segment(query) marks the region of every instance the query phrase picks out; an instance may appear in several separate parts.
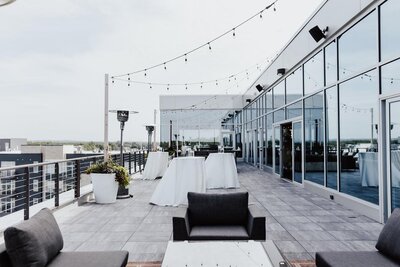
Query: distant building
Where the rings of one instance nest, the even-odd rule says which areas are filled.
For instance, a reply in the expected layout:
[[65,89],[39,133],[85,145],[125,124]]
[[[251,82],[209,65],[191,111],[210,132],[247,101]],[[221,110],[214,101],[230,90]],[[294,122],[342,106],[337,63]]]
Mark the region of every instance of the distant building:
[[21,146],[27,144],[27,139],[25,138],[7,138],[5,139],[0,139],[0,151],[17,151],[21,150]]
[[[0,168],[11,167],[15,166],[45,162],[57,161],[67,159],[83,157],[93,155],[76,153],[73,145],[22,145],[19,151],[0,152]],[[15,170],[0,171],[0,217],[16,211],[23,209],[25,198],[24,189],[25,183],[25,169],[19,169]],[[47,199],[53,198],[55,191],[55,165],[47,165],[44,167],[40,166],[34,167],[29,169],[30,185],[31,183],[30,201],[32,205],[42,202]],[[60,176],[59,187],[61,192],[74,189],[74,180],[69,177],[73,177],[74,167],[73,161],[69,163],[59,163]]]

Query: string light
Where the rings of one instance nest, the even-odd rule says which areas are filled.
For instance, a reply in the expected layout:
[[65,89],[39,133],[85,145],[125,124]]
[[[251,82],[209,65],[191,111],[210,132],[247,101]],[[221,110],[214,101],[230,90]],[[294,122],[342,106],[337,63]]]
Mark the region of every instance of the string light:
[[[229,75],[223,78],[210,80],[206,81],[193,82],[179,83],[162,83],[150,81],[142,81],[132,80],[128,75],[128,79],[118,78],[113,77],[115,76],[110,77],[114,80],[117,81],[127,82],[129,87],[131,83],[142,84],[144,84],[152,88],[154,87],[152,86],[166,86],[168,91],[171,85],[172,86],[183,86],[188,88],[190,84],[191,85],[200,85],[201,90],[202,89],[204,84],[210,83],[214,83],[216,86],[220,86],[220,82],[224,82],[225,81],[231,83],[233,78],[235,82],[236,80],[237,82],[237,76],[242,74],[247,75],[242,78],[244,79],[247,77],[248,80],[249,78],[249,73],[250,75],[249,69],[255,69],[256,67],[260,70],[261,69],[260,64],[264,64],[270,60],[264,60],[247,68],[241,71],[231,75]],[[251,74],[255,73],[256,72],[251,72]],[[232,85],[236,85],[236,83]]]
[[145,68],[144,76],[147,76],[147,70]]
[[167,69],[166,64],[166,62],[164,62],[164,69],[166,70]]
[[262,19],[263,18],[262,13],[264,11],[261,11],[259,17]]
[[[259,11],[255,14],[242,22],[231,28],[227,31],[214,38],[207,42],[194,48],[193,49],[175,57],[161,63],[148,67],[144,69],[140,69],[129,73],[117,75],[114,75],[115,78],[126,76],[130,74],[135,74],[140,72],[144,72],[148,70],[162,66],[164,66],[165,71],[166,69],[166,64],[173,61],[183,58],[187,59],[187,57],[190,53],[194,53],[195,52],[206,46],[208,46],[209,50],[211,50],[211,43],[216,41],[220,39],[228,34],[233,34],[234,37],[236,35],[235,30],[247,23],[251,20],[258,16],[262,17],[262,13],[272,7],[275,12],[276,10],[275,4],[280,0],[276,0],[270,4],[260,11]],[[232,33],[232,29],[233,29],[233,33]],[[187,61],[186,59],[185,62]]]
[[233,29],[233,37],[235,37],[236,36],[235,29],[234,27]]

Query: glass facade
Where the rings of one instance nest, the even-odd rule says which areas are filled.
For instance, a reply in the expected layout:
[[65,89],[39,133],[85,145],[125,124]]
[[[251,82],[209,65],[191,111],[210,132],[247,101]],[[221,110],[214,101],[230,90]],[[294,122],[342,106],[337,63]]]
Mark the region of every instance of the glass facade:
[[[301,183],[307,181],[373,204],[379,204],[379,185],[378,160],[382,152],[378,150],[378,134],[383,117],[379,118],[379,96],[391,97],[400,95],[400,45],[400,31],[396,28],[400,19],[396,16],[400,11],[400,1],[389,0],[371,9],[330,42],[300,62],[283,77],[278,80],[261,96],[255,99],[264,110],[260,115],[262,119],[264,150],[263,165],[283,177]],[[400,135],[396,125],[400,125],[398,109],[400,101],[390,107],[396,115],[391,117],[390,141],[391,161],[390,173],[392,182],[391,207],[400,207],[400,168],[396,156],[400,150]],[[292,132],[292,160],[290,164],[283,154],[289,145],[289,139],[283,140],[283,130]],[[245,114],[250,105],[243,110]],[[292,173],[288,173],[292,167]]]

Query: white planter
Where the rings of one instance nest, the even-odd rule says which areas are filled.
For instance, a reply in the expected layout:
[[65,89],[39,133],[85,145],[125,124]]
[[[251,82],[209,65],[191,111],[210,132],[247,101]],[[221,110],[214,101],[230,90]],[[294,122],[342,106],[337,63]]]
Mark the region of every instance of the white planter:
[[93,190],[95,198],[96,203],[105,204],[110,203],[114,203],[116,200],[118,188],[118,182],[115,181],[115,174],[92,173],[90,174],[93,186]]

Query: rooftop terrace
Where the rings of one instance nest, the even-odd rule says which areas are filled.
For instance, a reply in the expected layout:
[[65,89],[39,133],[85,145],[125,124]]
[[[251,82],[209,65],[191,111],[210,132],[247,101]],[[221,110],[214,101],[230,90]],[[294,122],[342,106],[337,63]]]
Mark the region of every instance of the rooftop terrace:
[[[245,164],[238,164],[239,178],[242,187],[237,190],[208,190],[209,192],[236,191],[248,191],[250,195],[249,204],[258,206],[264,211],[267,218],[267,240],[272,240],[285,258],[291,261],[296,260],[312,260],[316,251],[364,251],[373,250],[380,231],[383,225],[327,199],[321,197],[274,175]],[[184,207],[161,207],[148,204],[149,200],[159,180],[154,181],[134,179],[130,190],[134,197],[130,199],[118,200],[115,204],[103,205],[92,203],[88,203],[82,206],[70,205],[59,210],[55,214],[61,228],[65,243],[64,250],[69,251],[108,250],[126,250],[130,252],[129,261],[162,261],[169,240],[172,240],[172,217],[175,212]]]

